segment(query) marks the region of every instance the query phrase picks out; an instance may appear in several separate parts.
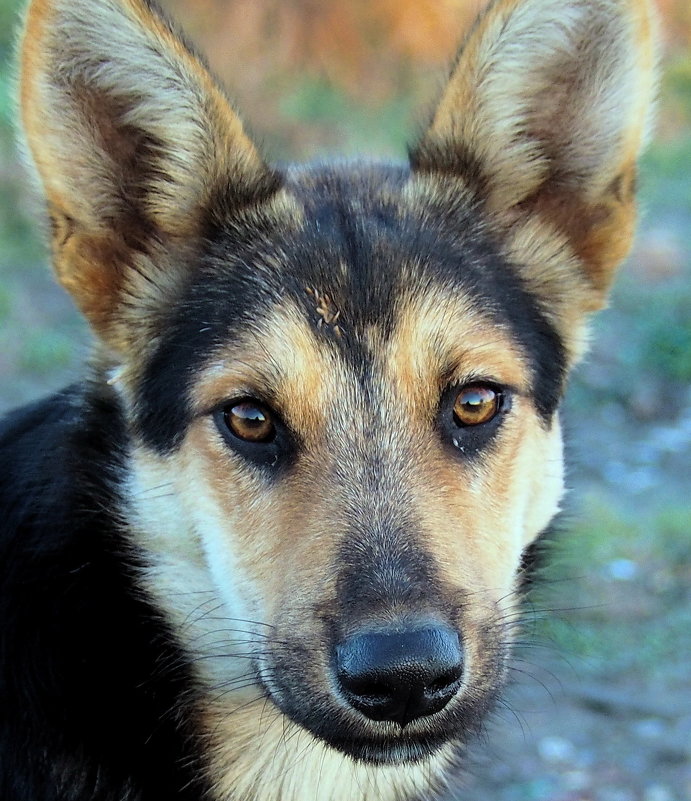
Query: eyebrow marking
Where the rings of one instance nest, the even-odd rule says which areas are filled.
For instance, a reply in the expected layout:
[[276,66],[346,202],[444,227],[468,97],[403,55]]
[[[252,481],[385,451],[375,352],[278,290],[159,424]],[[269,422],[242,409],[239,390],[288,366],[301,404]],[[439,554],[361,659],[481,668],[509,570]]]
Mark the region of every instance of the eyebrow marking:
[[337,323],[342,313],[333,300],[327,294],[308,286],[305,289],[306,293],[310,296],[315,304],[315,309],[318,315],[317,328],[320,329],[324,326],[331,326],[334,333],[339,339],[342,335],[342,329]]

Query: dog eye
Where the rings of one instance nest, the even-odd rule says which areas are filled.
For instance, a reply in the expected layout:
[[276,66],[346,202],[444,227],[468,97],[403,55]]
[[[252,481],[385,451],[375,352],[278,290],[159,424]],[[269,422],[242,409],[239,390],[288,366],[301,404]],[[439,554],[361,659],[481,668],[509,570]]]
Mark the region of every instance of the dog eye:
[[270,411],[264,406],[251,400],[245,400],[227,406],[223,411],[223,419],[230,432],[241,440],[253,443],[269,443],[275,438],[276,428]]
[[463,387],[456,397],[453,409],[454,422],[460,427],[477,426],[487,423],[493,419],[501,409],[502,401],[502,394],[488,385],[476,384]]

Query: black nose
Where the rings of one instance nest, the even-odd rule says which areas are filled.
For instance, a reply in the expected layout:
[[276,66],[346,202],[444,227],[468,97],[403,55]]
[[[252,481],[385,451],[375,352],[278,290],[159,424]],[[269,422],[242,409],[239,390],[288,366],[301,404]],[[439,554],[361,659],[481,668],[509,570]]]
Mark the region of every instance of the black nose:
[[454,630],[441,626],[423,628],[387,629],[357,634],[348,638],[336,648],[337,674],[344,694],[350,705],[372,720],[397,722],[403,727],[413,720],[441,710],[455,694],[460,686],[463,669],[463,656],[459,636]]

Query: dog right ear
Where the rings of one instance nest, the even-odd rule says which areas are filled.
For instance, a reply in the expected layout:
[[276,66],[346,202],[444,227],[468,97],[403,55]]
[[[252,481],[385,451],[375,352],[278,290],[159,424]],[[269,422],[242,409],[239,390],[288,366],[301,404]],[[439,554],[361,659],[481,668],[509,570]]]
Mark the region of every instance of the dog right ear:
[[[467,37],[429,127],[411,154],[413,168],[422,172],[460,176],[472,183],[496,220],[516,236],[520,226],[531,270],[525,277],[537,291],[550,297],[550,307],[574,285],[572,309],[580,313],[602,307],[617,267],[630,248],[635,222],[636,162],[648,135],[656,81],[655,17],[651,0],[493,0]],[[547,278],[534,249],[547,230],[553,233],[555,264]],[[574,257],[575,267],[561,284],[567,251]],[[543,226],[540,235],[531,234],[531,225]]]
[[203,233],[213,213],[235,210],[270,196],[278,188],[279,178],[266,166],[218,84],[197,57],[150,0],[33,0],[28,10],[22,53],[21,104],[28,144],[44,188],[52,229],[53,262],[59,278],[100,336],[117,351],[127,350],[133,324],[122,319],[135,307],[153,307],[175,277],[166,263]]

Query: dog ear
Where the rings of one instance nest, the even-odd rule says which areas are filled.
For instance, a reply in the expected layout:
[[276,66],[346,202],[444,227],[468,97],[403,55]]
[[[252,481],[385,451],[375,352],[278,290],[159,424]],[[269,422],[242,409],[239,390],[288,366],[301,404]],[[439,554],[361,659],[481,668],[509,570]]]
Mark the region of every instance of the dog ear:
[[636,161],[650,127],[650,109],[655,89],[654,21],[648,0],[495,0],[468,35],[429,127],[410,157],[416,170],[458,174],[474,185],[496,219],[512,228],[529,218],[552,226],[566,242],[588,280],[586,307],[589,311],[602,306],[617,265],[628,254],[635,222]]
[[265,165],[223,93],[206,68],[150,0],[33,0],[29,8],[23,42],[21,96],[24,131],[45,192],[52,229],[53,260],[59,278],[101,337],[118,351],[122,349],[127,326],[119,324],[125,306],[132,306],[133,298],[155,305],[154,295],[175,280],[163,263],[167,255],[183,249],[211,223],[209,216],[220,207],[231,211],[271,195],[277,189],[278,179]]

